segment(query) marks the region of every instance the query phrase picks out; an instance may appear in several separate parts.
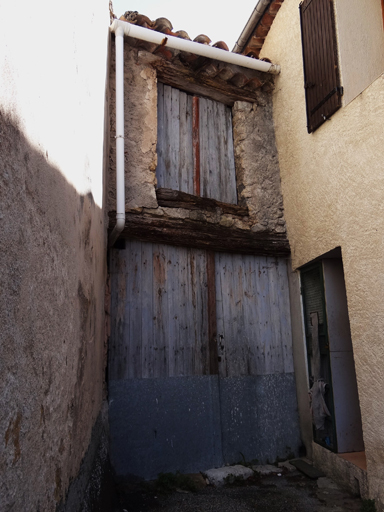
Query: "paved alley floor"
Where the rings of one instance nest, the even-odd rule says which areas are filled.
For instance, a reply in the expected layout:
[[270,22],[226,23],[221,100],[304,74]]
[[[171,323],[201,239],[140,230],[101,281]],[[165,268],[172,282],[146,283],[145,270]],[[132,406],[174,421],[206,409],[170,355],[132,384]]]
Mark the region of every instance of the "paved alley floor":
[[308,512],[360,512],[362,505],[361,499],[354,497],[327,478],[312,480],[295,470],[289,472],[283,469],[281,473],[267,476],[255,475],[246,481],[229,483],[222,487],[205,486],[205,479],[199,475],[191,476],[194,483],[190,486],[186,477],[181,484],[181,488],[175,488],[175,483],[169,486],[166,480],[149,483],[133,485],[120,485],[119,490],[119,507],[113,512],[149,512],[153,511],[176,512]]

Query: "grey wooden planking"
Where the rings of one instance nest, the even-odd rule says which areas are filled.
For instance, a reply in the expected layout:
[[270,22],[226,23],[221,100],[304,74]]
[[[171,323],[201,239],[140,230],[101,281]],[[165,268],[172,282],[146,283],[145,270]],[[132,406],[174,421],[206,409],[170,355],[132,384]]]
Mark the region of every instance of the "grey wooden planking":
[[278,264],[277,268],[278,272],[279,298],[279,305],[281,329],[281,333],[283,341],[283,347],[284,373],[294,373],[293,354],[292,335],[291,314],[289,292],[288,272],[290,271],[288,261],[283,259],[277,259]]
[[[192,96],[162,83],[158,83],[158,140],[157,145],[158,161],[156,173],[158,187],[168,188],[193,194],[193,169],[192,120]],[[199,98],[200,173],[201,177],[200,196],[209,197],[228,203],[237,204],[237,193],[233,146],[232,123],[231,109],[223,104],[206,98]]]
[[272,258],[229,254],[216,254],[216,270],[217,320],[220,362],[219,371],[222,377],[249,375],[264,375],[278,373],[289,373],[293,371],[288,284],[285,261]]
[[111,268],[112,303],[112,326],[109,365],[110,377],[115,380],[123,379],[202,375],[209,374],[208,327],[206,272],[206,251],[183,248],[132,240],[126,242],[126,249],[112,251]]
[[142,377],[145,378],[153,377],[153,371],[152,356],[151,352],[152,348],[153,332],[153,269],[153,252],[151,244],[141,244],[142,256],[142,277],[141,316],[142,327],[141,332],[142,346],[141,359]]
[[192,97],[181,91],[158,82],[158,139],[157,146],[158,162],[156,171],[157,183],[158,187],[170,188],[193,194],[193,160],[192,137]]
[[[124,250],[112,251],[111,269],[112,289],[112,312],[113,316],[109,368],[113,379],[203,375],[209,374],[209,342],[208,321],[207,256],[205,251],[130,240]],[[293,373],[292,343],[287,268],[286,260],[266,257],[217,253],[215,257],[217,330],[219,365],[220,377]]]
[[192,133],[192,96],[188,95],[184,92],[180,92],[180,142],[181,140],[180,149],[180,175],[179,180],[180,186],[179,190],[192,194],[194,193],[193,180],[193,156]]
[[200,98],[200,153],[201,197],[208,197],[232,204],[237,204],[237,198],[236,179],[233,148],[232,121],[232,117],[230,108],[218,102],[205,98]]

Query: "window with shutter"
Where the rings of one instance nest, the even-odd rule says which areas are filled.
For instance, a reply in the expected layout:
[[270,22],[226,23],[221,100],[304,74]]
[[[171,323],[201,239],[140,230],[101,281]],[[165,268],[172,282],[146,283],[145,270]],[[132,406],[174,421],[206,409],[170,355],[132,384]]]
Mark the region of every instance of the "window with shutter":
[[335,112],[340,108],[342,91],[339,78],[335,26],[334,19],[333,0],[304,0],[300,5],[300,9],[304,71],[304,82],[306,101],[308,134],[314,131],[321,125]]
[[232,131],[232,120],[231,109],[222,103],[205,98],[192,96],[175,88],[159,83],[158,88],[158,141],[157,146],[158,162],[156,171],[157,183],[158,188],[167,188],[217,200],[226,203],[237,204],[237,194]]

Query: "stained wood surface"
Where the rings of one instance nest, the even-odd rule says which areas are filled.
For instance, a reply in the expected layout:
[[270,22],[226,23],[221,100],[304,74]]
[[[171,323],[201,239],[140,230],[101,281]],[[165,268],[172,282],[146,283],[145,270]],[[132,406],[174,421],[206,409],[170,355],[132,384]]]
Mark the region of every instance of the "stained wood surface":
[[202,211],[213,212],[219,209],[224,213],[243,217],[248,216],[249,212],[248,207],[243,207],[233,204],[226,203],[209,198],[203,198],[190,194],[170,189],[162,188],[158,188],[156,192],[157,199],[159,206],[181,208],[192,210],[198,210]]
[[144,378],[219,374],[223,377],[250,375],[262,375],[293,372],[292,345],[287,270],[287,260],[273,258],[227,254],[215,254],[211,252],[130,240],[124,250],[113,250],[111,260],[112,312],[112,325],[109,364],[110,378],[114,380],[134,378]]
[[193,159],[192,138],[192,97],[177,89],[158,83],[158,143],[157,147],[158,161],[156,175],[159,187],[171,188],[192,194],[194,193],[193,184],[193,169],[194,163]]
[[200,138],[200,195],[203,197],[208,197],[227,203],[237,204],[237,195],[233,145],[232,122],[231,110],[223,104],[206,98],[200,98],[199,105],[199,112],[200,118],[199,122]]
[[215,253],[211,251],[207,251],[207,265],[206,269],[207,279],[207,287],[208,301],[207,305],[208,311],[208,327],[209,349],[210,373],[212,375],[218,374],[218,363],[219,365],[218,356],[217,329],[216,304],[216,294],[215,271]]
[[223,104],[206,98],[193,97],[175,88],[158,83],[158,163],[156,172],[158,188],[167,188],[218,200],[225,203],[237,204],[237,194],[234,158],[231,109]]
[[286,261],[273,258],[222,254],[216,254],[216,294],[217,316],[218,352],[220,360],[219,371],[222,377],[246,375],[262,375],[293,372],[292,345],[288,283]]
[[193,119],[192,123],[193,127],[192,129],[193,159],[194,166],[193,167],[193,188],[195,196],[200,196],[200,135],[200,127],[199,98],[194,95],[192,102],[192,115]]
[[119,379],[203,375],[209,374],[207,266],[206,251],[180,248],[131,240],[126,244],[126,250],[112,251],[111,269],[113,325],[111,335],[109,366],[111,380]]
[[[187,219],[183,219],[140,213],[126,212],[126,225],[120,237],[128,239],[133,238],[145,241],[150,241],[170,244],[178,246],[187,246],[218,251],[263,255],[286,256],[290,254],[289,243],[285,234],[276,233],[272,231],[255,232],[234,228],[230,228],[215,224]],[[109,230],[112,230],[116,222],[115,212],[109,212],[110,220]]]

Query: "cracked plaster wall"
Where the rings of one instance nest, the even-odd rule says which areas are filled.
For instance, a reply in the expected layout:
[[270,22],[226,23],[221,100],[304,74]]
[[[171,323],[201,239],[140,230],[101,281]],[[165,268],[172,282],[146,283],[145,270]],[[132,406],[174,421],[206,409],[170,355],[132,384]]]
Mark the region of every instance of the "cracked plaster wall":
[[71,0],[60,7],[60,31],[52,20],[52,6],[43,0],[23,5],[23,14],[17,21],[17,32],[10,20],[14,18],[14,6],[3,2],[0,6],[0,151],[0,402],[0,509],[26,512],[53,511],[60,502],[64,502],[69,484],[77,475],[102,403],[104,368],[104,286],[106,271],[106,230],[103,211],[103,169],[104,113],[109,12],[107,4],[99,0],[79,3]]

